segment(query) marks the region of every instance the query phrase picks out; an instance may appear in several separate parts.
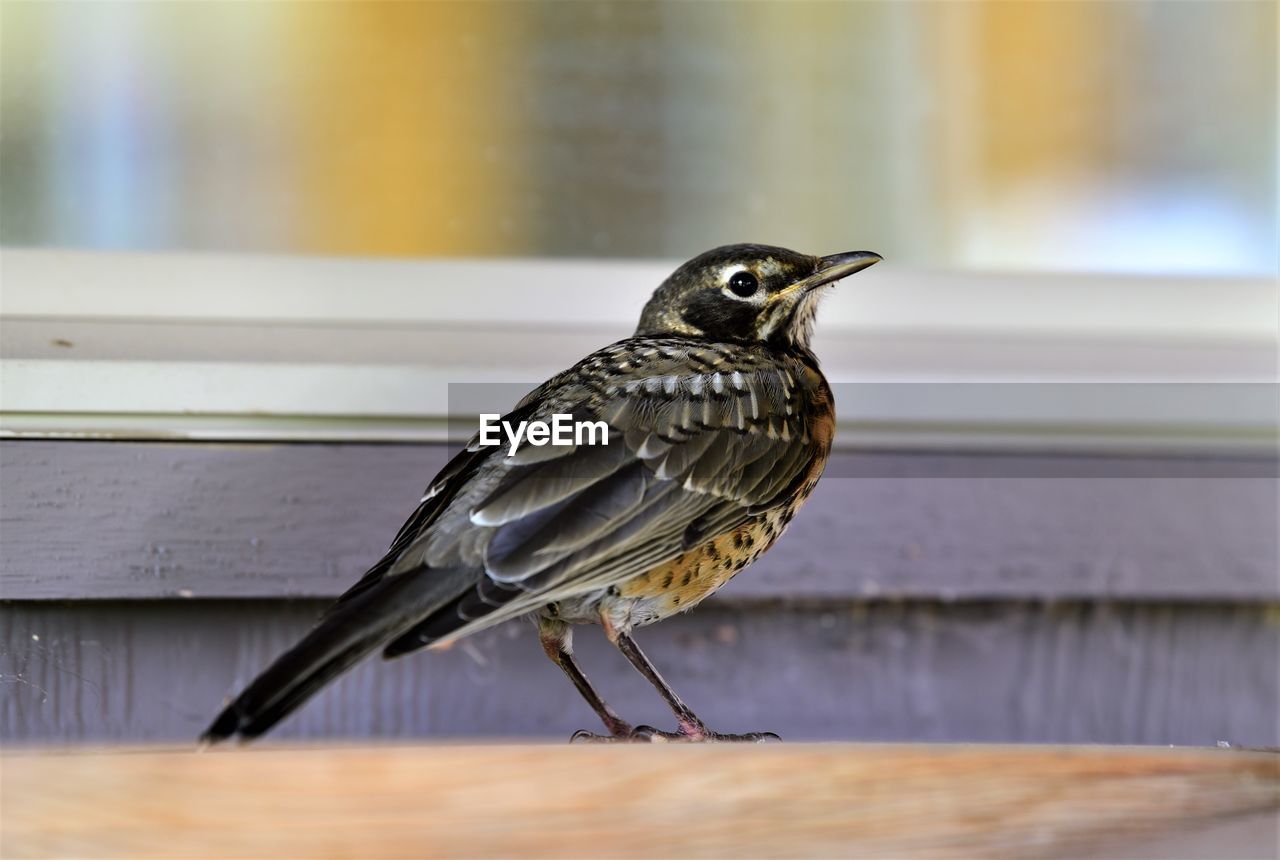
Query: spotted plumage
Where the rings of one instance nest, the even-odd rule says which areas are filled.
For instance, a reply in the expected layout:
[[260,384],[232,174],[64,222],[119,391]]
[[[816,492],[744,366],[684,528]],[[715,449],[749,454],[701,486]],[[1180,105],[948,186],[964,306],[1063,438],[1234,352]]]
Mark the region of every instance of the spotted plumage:
[[[278,660],[218,716],[205,737],[254,736],[268,729],[330,679],[374,648],[389,657],[452,641],[516,616],[537,618],[544,647],[601,717],[612,738],[731,738],[710,732],[664,683],[631,639],[631,630],[693,607],[774,544],[817,483],[830,450],[835,422],[831,392],[808,345],[821,288],[880,259],[866,251],[820,258],[768,246],[740,245],[716,249],[681,266],[647,303],[635,335],[596,351],[525,396],[503,420],[547,421],[559,414],[607,426],[605,445],[527,445],[512,454],[473,440],[435,479],[383,558],[334,605],[301,643]],[[575,623],[601,623],[614,643],[657,687],[677,715],[678,732],[637,731],[607,707],[573,661],[569,631]]]

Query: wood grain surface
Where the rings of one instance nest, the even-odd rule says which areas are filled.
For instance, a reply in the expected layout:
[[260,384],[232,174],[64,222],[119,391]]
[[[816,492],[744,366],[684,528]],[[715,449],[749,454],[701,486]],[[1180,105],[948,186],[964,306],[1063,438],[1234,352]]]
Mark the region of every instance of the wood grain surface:
[[[722,592],[726,599],[841,599],[878,597],[1060,599],[1278,600],[1275,461],[1224,458],[989,455],[845,451],[834,456],[814,496],[778,546]],[[449,453],[445,445],[197,444],[7,440],[0,442],[2,555],[0,598],[11,600],[158,598],[333,597],[345,589],[383,551]]]
[[[1274,858],[1277,810],[1280,805],[1280,761],[1274,753],[1207,750],[1118,748],[769,746],[759,747],[492,746],[187,752],[145,750],[99,753],[5,755],[3,773],[0,853],[6,858],[159,858],[604,857],[1141,857],[1144,841],[1163,844],[1164,857]],[[1209,847],[1194,837],[1207,830],[1219,833]]]

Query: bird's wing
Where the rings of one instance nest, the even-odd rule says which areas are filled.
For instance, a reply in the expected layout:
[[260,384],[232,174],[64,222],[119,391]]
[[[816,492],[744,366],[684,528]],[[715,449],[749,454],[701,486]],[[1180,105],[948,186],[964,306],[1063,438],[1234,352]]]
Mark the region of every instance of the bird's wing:
[[[360,579],[336,600],[335,607],[363,594],[385,578],[414,542],[426,535],[441,514],[446,511],[462,489],[473,479],[489,457],[496,453],[494,448],[480,446],[478,433],[435,477],[424,492],[417,508],[400,529],[386,552]],[[507,416],[507,420],[521,420],[533,410],[527,404],[540,389],[535,389]]]
[[494,623],[545,602],[608,587],[677,557],[680,553],[728,531],[786,497],[798,482],[815,479],[814,462],[830,440],[830,425],[817,426],[812,401],[830,396],[819,375],[802,362],[735,345],[705,345],[683,339],[635,338],[606,348],[540,388],[516,409],[528,419],[549,421],[555,413],[607,425],[608,444],[523,447],[513,457],[494,452],[470,471],[456,472],[463,483],[417,536],[408,540],[386,575],[424,575],[423,570],[471,568],[478,572],[475,588],[455,601],[454,617],[432,619],[418,635],[418,645],[478,626],[467,622]]

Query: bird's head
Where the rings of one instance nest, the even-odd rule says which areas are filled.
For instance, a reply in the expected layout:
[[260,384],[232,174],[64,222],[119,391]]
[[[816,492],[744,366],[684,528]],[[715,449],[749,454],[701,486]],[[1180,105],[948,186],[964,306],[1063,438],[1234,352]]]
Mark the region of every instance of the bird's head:
[[817,258],[780,247],[752,244],[726,245],[706,252],[683,264],[659,287],[644,308],[636,335],[681,335],[736,342],[762,342],[782,346],[808,348],[817,303],[826,286],[882,260],[879,255],[862,250]]

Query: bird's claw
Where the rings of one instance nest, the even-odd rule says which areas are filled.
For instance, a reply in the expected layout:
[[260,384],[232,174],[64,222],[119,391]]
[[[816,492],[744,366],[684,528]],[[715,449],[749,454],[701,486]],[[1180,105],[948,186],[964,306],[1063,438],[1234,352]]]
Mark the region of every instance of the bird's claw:
[[613,736],[607,735],[600,735],[584,730],[576,730],[571,736],[569,740],[570,744],[577,743],[597,743],[610,742],[616,740]]
[[780,736],[772,732],[755,732],[738,734],[713,732],[703,727],[681,733],[684,739],[693,742],[734,743],[754,743],[781,742]]
[[726,735],[720,736],[716,739],[731,742],[742,742],[761,743],[782,742],[781,737],[777,733],[766,731],[764,732],[755,732],[736,735]]
[[663,732],[653,727],[645,725],[633,727],[620,728],[612,733],[605,735],[596,734],[585,730],[579,730],[571,736],[570,743],[658,743],[688,739],[678,733]]

